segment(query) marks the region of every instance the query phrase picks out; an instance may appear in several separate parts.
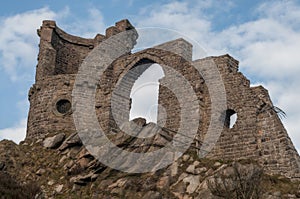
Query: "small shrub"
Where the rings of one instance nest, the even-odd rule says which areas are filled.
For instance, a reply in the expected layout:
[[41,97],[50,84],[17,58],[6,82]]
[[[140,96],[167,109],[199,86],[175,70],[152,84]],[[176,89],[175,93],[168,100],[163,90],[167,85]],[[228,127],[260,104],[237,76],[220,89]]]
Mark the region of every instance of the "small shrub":
[[2,171],[0,173],[0,198],[3,199],[30,199],[35,198],[35,196],[41,192],[40,187],[34,182],[30,182],[24,185],[19,184],[14,178],[7,173]]
[[222,173],[218,176],[216,175],[212,180],[208,181],[208,186],[213,195],[225,198],[226,199],[257,199],[261,198],[262,192],[261,185],[263,173],[263,169],[257,166],[249,167],[247,169],[242,167],[241,164],[235,163],[232,165],[233,171],[232,173],[226,175]]

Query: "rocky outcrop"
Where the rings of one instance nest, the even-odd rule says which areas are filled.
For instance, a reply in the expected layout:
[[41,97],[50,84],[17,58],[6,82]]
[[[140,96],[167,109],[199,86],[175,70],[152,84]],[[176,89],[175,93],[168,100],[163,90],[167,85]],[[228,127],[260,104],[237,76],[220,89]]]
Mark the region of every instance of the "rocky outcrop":
[[[214,182],[221,182],[225,179],[234,180],[235,168],[237,168],[244,180],[252,180],[245,173],[249,174],[256,169],[262,169],[255,162],[248,160],[237,162],[228,161],[224,162],[206,159],[199,159],[192,147],[180,158],[167,167],[153,172],[138,174],[126,173],[109,168],[101,163],[91,155],[87,149],[83,146],[79,136],[75,133],[71,134],[66,134],[64,141],[54,148],[44,146],[45,140],[52,139],[60,134],[48,135],[43,139],[26,142],[17,145],[9,141],[0,141],[0,160],[2,171],[9,173],[21,183],[31,182],[33,181],[38,182],[41,189],[40,198],[133,198],[172,198],[176,199],[201,198],[212,198],[210,199],[225,198],[219,195],[224,194],[224,190],[220,189],[221,194],[217,192]],[[263,188],[260,193],[260,198],[300,198],[300,186],[299,182],[293,182],[284,177],[263,175],[256,184]],[[130,139],[122,132],[118,135],[112,137],[114,142],[122,147],[126,150],[144,152],[155,150],[160,148],[159,144],[167,141],[166,137],[161,134],[167,133],[160,129],[150,141],[148,141],[149,146],[139,147],[135,147],[140,143],[140,139]],[[147,129],[151,131],[152,124],[147,124],[141,120],[132,121],[143,127],[141,132]],[[233,187],[227,189],[233,190],[237,188]],[[133,125],[128,122],[127,126]]]

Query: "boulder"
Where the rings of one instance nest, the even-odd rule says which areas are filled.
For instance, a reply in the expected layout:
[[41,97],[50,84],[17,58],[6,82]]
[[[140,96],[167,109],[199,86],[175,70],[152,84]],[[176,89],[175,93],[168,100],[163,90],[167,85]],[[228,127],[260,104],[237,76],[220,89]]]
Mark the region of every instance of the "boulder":
[[160,178],[156,184],[156,187],[160,189],[163,189],[169,187],[170,183],[170,177],[169,176],[165,176],[161,178]]
[[146,124],[146,119],[142,118],[137,118],[133,119],[133,122],[140,126],[145,126]]
[[195,170],[195,165],[189,165],[186,170],[187,173],[191,174],[195,174],[196,173]]
[[190,175],[186,177],[183,180],[184,183],[188,183],[189,185],[187,187],[186,192],[190,194],[193,194],[197,188],[200,184],[200,177],[198,176]]
[[95,181],[98,177],[99,176],[98,174],[90,173],[86,175],[80,175],[70,178],[70,182],[76,184],[81,185],[85,185],[89,182]]
[[46,148],[52,148],[50,149],[58,148],[61,144],[63,141],[65,137],[65,134],[64,133],[60,133],[56,135],[51,137],[46,138],[43,142],[43,146]]
[[42,169],[39,169],[36,173],[36,175],[40,176],[44,174],[46,171],[47,170],[40,168]]
[[81,146],[82,144],[82,142],[78,134],[76,132],[72,134],[62,143],[62,144],[59,148],[60,151],[62,151],[70,147],[75,146]]
[[55,183],[54,180],[50,180],[50,182],[49,180],[47,184],[50,186],[51,186]]
[[176,176],[178,173],[178,162],[176,161],[174,162],[173,163],[170,167],[171,173],[171,175],[172,177]]
[[60,193],[62,191],[63,187],[63,186],[64,185],[60,184],[55,187],[55,191],[56,193]]
[[162,199],[162,197],[161,193],[154,191],[148,191],[143,197],[143,198],[147,199],[145,198],[150,199]]

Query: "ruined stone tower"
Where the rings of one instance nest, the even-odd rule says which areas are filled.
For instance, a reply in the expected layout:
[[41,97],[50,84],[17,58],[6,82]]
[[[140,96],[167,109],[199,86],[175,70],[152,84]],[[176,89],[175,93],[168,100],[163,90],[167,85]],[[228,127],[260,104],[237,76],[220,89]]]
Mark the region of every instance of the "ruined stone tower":
[[[136,68],[136,72],[130,76],[130,84],[123,89],[124,93],[122,99],[119,103],[122,113],[128,113],[123,116],[129,120],[130,102],[130,91],[136,79],[154,63],[162,65],[167,65],[177,71],[188,80],[196,95],[201,110],[199,114],[200,118],[197,134],[198,145],[201,145],[209,126],[212,106],[210,98],[211,94],[207,86],[208,81],[198,73],[192,64],[205,64],[209,60],[215,63],[224,85],[227,102],[227,108],[224,112],[224,125],[221,135],[212,151],[208,154],[208,158],[223,159],[252,159],[258,161],[269,173],[280,174],[293,178],[300,178],[300,158],[276,112],[266,89],[261,86],[255,87],[250,87],[250,82],[239,70],[238,61],[228,55],[213,57],[192,61],[192,45],[181,38],[158,46],[133,53],[127,53],[115,60],[105,72],[97,89],[95,109],[101,126],[108,132],[118,132],[118,128],[111,114],[111,101],[112,93],[119,79],[125,76],[131,69]],[[72,114],[72,92],[78,68],[89,53],[99,44],[112,36],[124,31],[135,29],[128,20],[122,20],[107,29],[105,35],[98,34],[94,39],[86,39],[70,35],[58,28],[54,21],[44,21],[38,32],[40,39],[39,51],[35,82],[29,92],[30,109],[29,113],[26,139],[34,139],[53,132],[76,132]],[[165,112],[158,111],[158,124],[162,124],[161,121],[164,117],[164,127],[176,132],[179,128],[181,107],[174,93],[166,87],[160,85],[159,92],[159,104],[164,107]],[[230,115],[237,114],[238,119],[233,127],[229,126]],[[176,79],[168,78],[169,71],[164,69],[165,77],[159,81],[177,82]],[[161,46],[174,48],[177,53],[166,51]],[[187,102],[190,96],[186,96]]]

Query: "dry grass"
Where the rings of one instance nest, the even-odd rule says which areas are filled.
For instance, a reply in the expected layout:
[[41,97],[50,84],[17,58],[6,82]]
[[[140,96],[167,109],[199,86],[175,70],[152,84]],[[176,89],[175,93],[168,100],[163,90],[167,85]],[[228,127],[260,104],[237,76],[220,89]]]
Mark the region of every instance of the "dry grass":
[[41,192],[40,188],[36,183],[32,182],[22,185],[19,183],[7,173],[2,171],[0,173],[0,198],[11,199],[29,199],[36,198],[34,197]]

